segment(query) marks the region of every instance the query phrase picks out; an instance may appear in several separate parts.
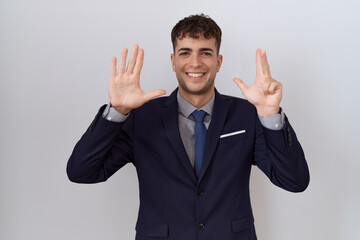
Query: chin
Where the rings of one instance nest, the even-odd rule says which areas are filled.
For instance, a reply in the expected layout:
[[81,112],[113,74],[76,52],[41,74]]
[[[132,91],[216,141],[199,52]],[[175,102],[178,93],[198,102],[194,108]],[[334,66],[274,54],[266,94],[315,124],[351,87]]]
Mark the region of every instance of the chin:
[[194,80],[188,79],[188,76],[182,76],[177,74],[177,76],[179,87],[185,93],[191,95],[203,95],[214,90],[214,78],[213,81],[210,77],[210,79],[206,76],[204,76],[204,79],[198,80]]
[[214,87],[213,85],[207,86],[209,85],[195,86],[188,86],[180,83],[180,86],[182,90],[188,94],[193,95],[202,95],[208,93],[209,91],[213,91]]

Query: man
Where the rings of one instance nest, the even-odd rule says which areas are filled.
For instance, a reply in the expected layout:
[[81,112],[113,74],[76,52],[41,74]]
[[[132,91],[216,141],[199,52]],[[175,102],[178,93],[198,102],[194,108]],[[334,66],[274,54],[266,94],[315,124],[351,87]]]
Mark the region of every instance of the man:
[[279,107],[282,95],[282,85],[271,77],[265,51],[258,49],[256,53],[256,79],[254,84],[247,86],[239,79],[234,79],[248,101],[219,94],[214,87],[215,74],[220,70],[223,58],[219,53],[221,41],[221,30],[211,18],[203,15],[195,15],[183,19],[172,29],[172,39],[174,52],[171,56],[172,66],[179,83],[178,88],[168,97],[155,98],[165,94],[165,90],[157,90],[146,93],[140,89],[140,74],[145,52],[135,44],[129,61],[126,67],[127,49],[123,49],[117,72],[116,67],[116,58],[112,59],[109,87],[110,105],[103,106],[88,129],[77,144],[68,162],[67,173],[71,181],[83,183],[93,183],[105,181],[120,168],[131,161],[136,168],[139,180],[140,196],[140,206],[136,228],[136,240],[156,239],[189,240],[195,239],[220,240],[256,239],[249,194],[249,181],[251,165],[257,165],[275,185],[292,192],[304,191],[309,181],[309,172],[303,152],[294,132],[286,117]]

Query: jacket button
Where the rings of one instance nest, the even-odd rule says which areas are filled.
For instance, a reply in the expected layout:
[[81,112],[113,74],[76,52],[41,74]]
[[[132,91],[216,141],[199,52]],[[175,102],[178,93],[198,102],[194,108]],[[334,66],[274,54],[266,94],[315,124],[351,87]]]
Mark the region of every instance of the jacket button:
[[204,193],[205,192],[201,189],[199,189],[197,194],[199,195],[197,196],[202,196]]
[[201,222],[198,226],[199,230],[203,230],[205,227],[206,226],[202,223]]

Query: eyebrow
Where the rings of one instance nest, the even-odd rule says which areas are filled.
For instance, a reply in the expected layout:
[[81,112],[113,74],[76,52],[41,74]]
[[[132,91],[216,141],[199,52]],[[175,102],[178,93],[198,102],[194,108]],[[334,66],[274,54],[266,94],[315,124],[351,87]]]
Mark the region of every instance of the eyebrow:
[[189,48],[180,48],[178,51],[178,52],[183,51],[191,51],[191,49]]
[[[200,48],[200,52],[207,51],[215,52],[212,50],[214,49],[209,48]],[[188,48],[180,48],[178,51],[178,52],[183,51],[192,51],[192,49]]]
[[201,48],[200,51],[209,51],[214,52],[213,49],[209,48]]

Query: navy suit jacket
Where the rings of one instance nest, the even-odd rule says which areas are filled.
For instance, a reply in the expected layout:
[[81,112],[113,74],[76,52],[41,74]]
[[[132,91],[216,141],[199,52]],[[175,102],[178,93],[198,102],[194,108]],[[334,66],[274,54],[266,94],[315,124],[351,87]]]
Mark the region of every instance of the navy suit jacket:
[[[222,95],[215,91],[215,100],[212,118],[208,131],[205,153],[199,178],[195,174],[187,155],[180,136],[178,124],[178,109],[176,90],[168,97],[163,97],[152,100],[141,107],[132,111],[124,123],[109,122],[101,117],[104,105],[99,111],[91,125],[76,145],[67,165],[67,174],[71,181],[82,183],[93,183],[105,181],[120,168],[130,162],[136,167],[139,182],[140,204],[136,229],[136,240],[160,239],[179,240],[225,240],[256,239],[253,216],[250,202],[249,181],[251,166],[256,164],[275,185],[292,192],[304,191],[309,182],[309,173],[304,154],[294,132],[287,119],[282,130],[275,131],[264,128],[259,121],[256,108],[246,100]],[[244,130],[241,134],[220,138],[221,135]]]

